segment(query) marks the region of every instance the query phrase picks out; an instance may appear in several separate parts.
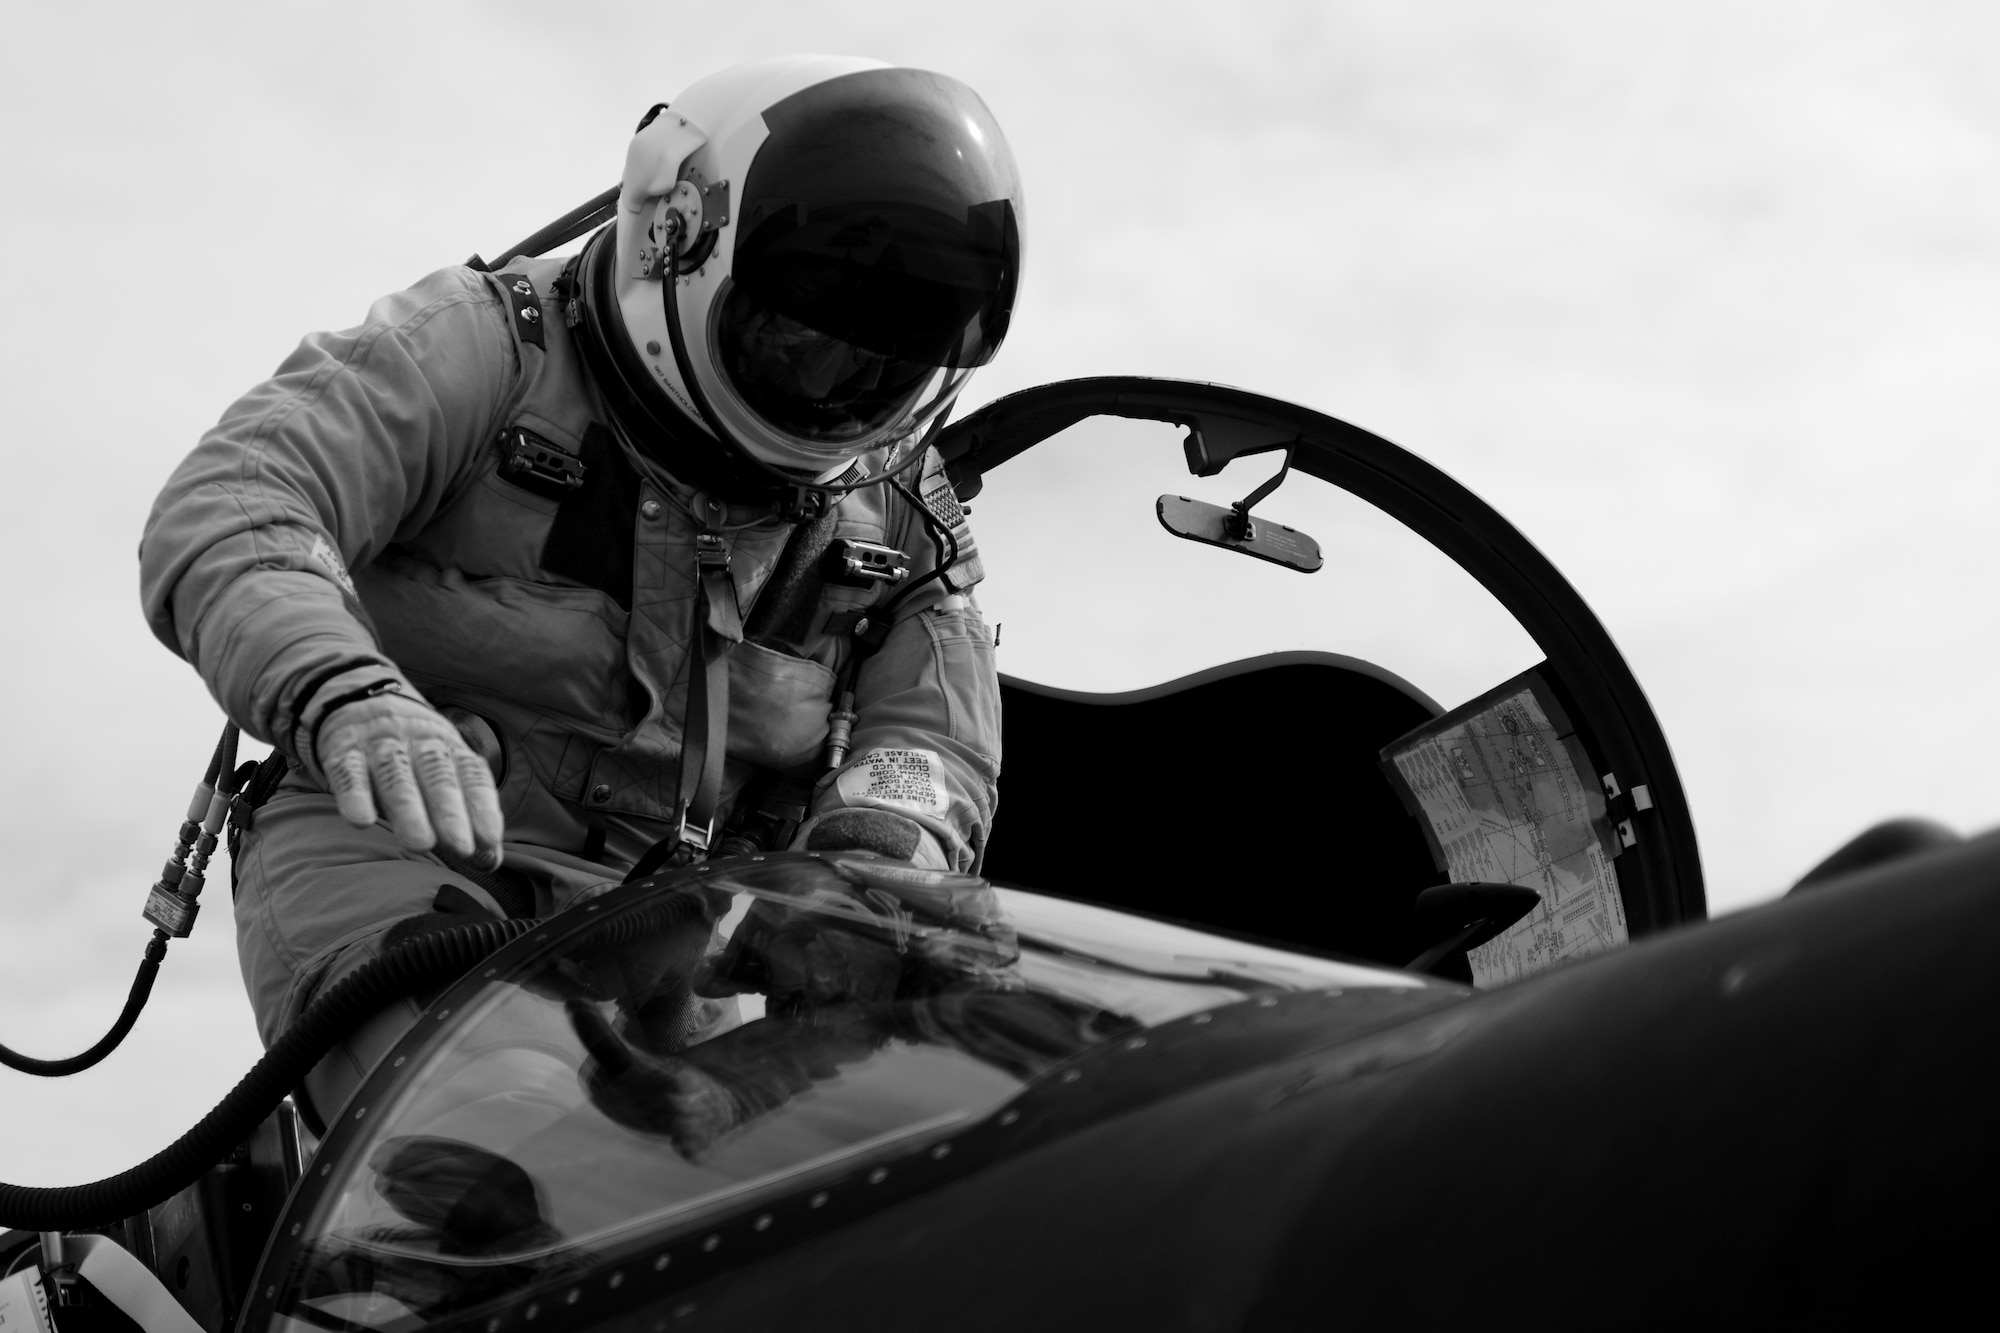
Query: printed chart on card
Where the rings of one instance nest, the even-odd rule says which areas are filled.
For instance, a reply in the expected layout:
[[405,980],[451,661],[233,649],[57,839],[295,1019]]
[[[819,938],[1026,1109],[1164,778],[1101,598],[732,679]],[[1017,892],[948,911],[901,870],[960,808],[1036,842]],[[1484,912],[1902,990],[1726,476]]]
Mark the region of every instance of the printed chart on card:
[[1474,982],[1483,989],[1518,980],[1561,962],[1624,944],[1628,931],[1613,858],[1619,848],[1605,815],[1605,800],[1573,730],[1539,675],[1531,671],[1404,736],[1383,751],[1384,763],[1412,811],[1423,822],[1437,862],[1456,881],[1502,882],[1536,889],[1541,905],[1503,934],[1469,953]]

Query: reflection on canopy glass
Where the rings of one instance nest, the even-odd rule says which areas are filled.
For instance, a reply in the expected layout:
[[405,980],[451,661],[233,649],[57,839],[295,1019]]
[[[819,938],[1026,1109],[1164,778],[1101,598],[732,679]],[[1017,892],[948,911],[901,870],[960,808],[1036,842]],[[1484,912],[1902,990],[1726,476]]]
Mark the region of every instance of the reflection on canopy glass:
[[636,887],[578,911],[590,924],[503,972],[440,1025],[365,1115],[366,1134],[341,1154],[346,1178],[333,1181],[311,1216],[276,1303],[280,1324],[349,1330],[417,1328],[596,1265],[605,1255],[920,1148],[996,1111],[1061,1063],[1112,1039],[1268,991],[1416,985],[1410,978],[1153,924],[1029,894],[1001,894],[974,877],[926,871],[861,855],[765,857],[707,875],[699,889]]

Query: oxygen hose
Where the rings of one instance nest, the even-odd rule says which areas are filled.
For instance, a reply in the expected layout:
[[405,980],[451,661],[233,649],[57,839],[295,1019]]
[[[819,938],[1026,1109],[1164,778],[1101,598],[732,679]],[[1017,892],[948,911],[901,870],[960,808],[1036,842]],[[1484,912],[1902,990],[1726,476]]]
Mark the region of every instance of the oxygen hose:
[[0,1065],[39,1077],[65,1076],[91,1068],[118,1047],[132,1028],[148,1000],[170,938],[186,936],[191,928],[207,862],[237,784],[234,769],[238,730],[233,724],[226,726],[181,826],[178,842],[150,896],[145,916],[156,924],[122,1010],[113,1025],[97,1043],[77,1056],[47,1060],[26,1056],[0,1043]]
[[146,948],[122,1011],[112,1026],[96,1044],[77,1055],[63,1059],[43,1060],[22,1054],[0,1044],[0,1064],[20,1072],[42,1077],[58,1077],[73,1074],[92,1067],[113,1051],[131,1030],[148,999],[166,950],[166,934],[156,929]]
[[[0,1226],[33,1231],[81,1230],[133,1216],[184,1190],[244,1141],[331,1048],[387,1003],[438,983],[453,980],[506,944],[548,923],[546,918],[476,922],[416,935],[371,961],[316,999],[220,1103],[179,1139],[148,1160],[124,1172],[91,1183],[64,1187],[33,1187],[0,1183]],[[711,908],[700,889],[672,892],[640,911],[612,917],[594,935],[599,944],[619,945],[680,926]]]
[[148,1160],[124,1172],[91,1183],[62,1187],[33,1187],[0,1183],[0,1225],[34,1231],[76,1230],[101,1225],[138,1214],[180,1192],[245,1140],[326,1053],[363,1021],[391,1001],[409,995],[429,983],[453,979],[509,941],[544,923],[538,919],[473,923],[416,936],[375,959],[318,997],[213,1110],[180,1138]]

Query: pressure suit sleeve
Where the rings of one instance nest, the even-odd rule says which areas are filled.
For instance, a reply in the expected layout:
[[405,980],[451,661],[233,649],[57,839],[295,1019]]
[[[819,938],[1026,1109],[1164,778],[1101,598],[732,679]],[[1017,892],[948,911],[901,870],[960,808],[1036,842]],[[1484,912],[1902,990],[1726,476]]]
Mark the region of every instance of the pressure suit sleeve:
[[[992,635],[969,591],[980,569],[965,518],[951,500],[946,515],[966,556],[949,580],[933,579],[901,605],[883,646],[862,661],[855,678],[855,715],[849,760],[819,783],[814,804],[815,816],[843,807],[884,809],[911,819],[935,842],[913,859],[942,868],[976,872],[995,811],[1001,759],[1000,695]],[[923,479],[929,497],[944,480],[935,460]],[[936,562],[918,559],[912,577],[922,577]],[[913,539],[906,549],[926,542],[913,523]]]
[[150,625],[164,643],[195,666],[226,713],[250,734],[290,753],[308,700],[388,680],[417,695],[377,643],[348,573],[422,528],[477,460],[520,369],[520,351],[495,288],[467,269],[446,269],[375,305],[359,328],[308,336],[272,377],[235,403],[168,480],[150,515],[140,545],[141,595]]

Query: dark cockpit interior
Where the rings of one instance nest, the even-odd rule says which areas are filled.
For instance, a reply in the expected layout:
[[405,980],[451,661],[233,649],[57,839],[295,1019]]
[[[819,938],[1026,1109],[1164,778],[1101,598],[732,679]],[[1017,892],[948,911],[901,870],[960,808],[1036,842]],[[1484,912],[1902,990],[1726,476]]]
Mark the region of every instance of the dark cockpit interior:
[[[1327,652],[1269,654],[1126,694],[1090,694],[1003,677],[1005,751],[999,810],[983,871],[995,881],[1297,947],[1402,965],[1434,941],[1413,907],[1419,891],[1446,879],[1378,763],[1382,747],[1440,712],[1420,691],[1372,664]],[[1117,755],[1116,794],[1104,790]],[[1444,971],[1463,972],[1462,954]]]

